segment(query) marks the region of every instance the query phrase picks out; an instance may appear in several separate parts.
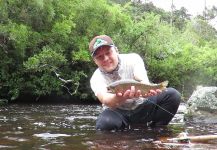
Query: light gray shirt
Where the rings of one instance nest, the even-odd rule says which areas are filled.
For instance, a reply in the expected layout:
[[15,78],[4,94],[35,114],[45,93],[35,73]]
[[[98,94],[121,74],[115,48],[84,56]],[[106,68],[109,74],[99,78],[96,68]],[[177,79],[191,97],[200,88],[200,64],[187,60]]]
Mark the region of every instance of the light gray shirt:
[[[141,80],[146,83],[149,83],[149,78],[148,80],[147,72],[145,68],[144,62],[141,57],[138,54],[132,53],[128,54],[119,54],[119,61],[118,68],[117,70],[112,72],[113,73],[106,73],[100,70],[99,68],[95,70],[90,80],[90,82],[91,88],[97,97],[97,95],[98,92],[107,92],[107,86],[111,83],[117,80],[124,79],[128,79]],[[146,100],[145,98],[137,98],[135,99],[127,99],[125,103],[124,103],[120,106],[118,108],[126,110],[132,110],[136,108]],[[107,107],[105,106],[104,106],[105,108]]]

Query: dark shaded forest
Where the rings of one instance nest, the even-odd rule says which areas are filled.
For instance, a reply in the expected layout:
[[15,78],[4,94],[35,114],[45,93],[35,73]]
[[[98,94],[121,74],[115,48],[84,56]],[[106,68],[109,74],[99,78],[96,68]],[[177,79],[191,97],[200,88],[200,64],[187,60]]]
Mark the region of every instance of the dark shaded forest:
[[217,8],[213,7],[202,15],[192,17],[185,8],[175,9],[172,14],[156,7],[151,3],[132,2],[128,0],[114,0],[110,1],[104,0],[15,0],[0,0],[0,7],[0,101],[12,101],[25,98],[36,101],[42,99],[57,97],[70,100],[88,101],[96,99],[89,86],[89,79],[96,68],[88,51],[88,43],[95,35],[106,34],[112,37],[116,45],[121,53],[135,52],[141,55],[145,62],[150,80],[155,83],[165,80],[169,80],[169,86],[175,87],[181,92],[184,99],[186,99],[198,85],[209,86],[217,86],[217,33],[216,29],[209,25],[209,21],[217,16]]

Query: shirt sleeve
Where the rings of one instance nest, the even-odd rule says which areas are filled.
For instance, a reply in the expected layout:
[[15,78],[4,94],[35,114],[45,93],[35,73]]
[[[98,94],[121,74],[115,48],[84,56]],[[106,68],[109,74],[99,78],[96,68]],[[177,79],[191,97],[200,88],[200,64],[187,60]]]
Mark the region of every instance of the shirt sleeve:
[[150,83],[148,78],[146,69],[144,63],[143,59],[137,54],[135,54],[136,59],[135,57],[134,61],[135,59],[134,66],[135,64],[134,69],[134,78],[139,81],[143,81],[141,82],[148,84]]
[[102,76],[99,70],[96,70],[92,76],[90,80],[90,84],[91,88],[95,95],[96,97],[97,95],[97,93],[102,92],[107,92],[107,85],[105,80]]

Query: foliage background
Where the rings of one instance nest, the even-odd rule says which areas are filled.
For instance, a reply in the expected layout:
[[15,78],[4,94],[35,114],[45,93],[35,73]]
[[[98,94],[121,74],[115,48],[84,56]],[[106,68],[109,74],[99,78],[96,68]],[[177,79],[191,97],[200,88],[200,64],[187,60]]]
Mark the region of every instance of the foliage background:
[[96,67],[91,60],[88,50],[88,42],[95,36],[101,34],[106,34],[112,37],[121,53],[135,52],[140,54],[143,58],[151,81],[156,83],[165,80],[169,80],[171,86],[177,88],[186,99],[198,85],[209,86],[217,86],[217,30],[208,24],[209,18],[216,17],[217,12],[216,8],[210,9],[206,15],[193,18],[188,14],[186,9],[175,10],[171,18],[171,13],[155,7],[152,3],[143,4],[138,2],[133,2],[125,0],[113,0],[111,1],[101,0],[2,0],[0,2],[0,100],[15,100],[21,97],[34,96],[35,101],[45,96],[59,96],[71,100],[77,99],[87,101],[95,98],[89,86],[89,79]]

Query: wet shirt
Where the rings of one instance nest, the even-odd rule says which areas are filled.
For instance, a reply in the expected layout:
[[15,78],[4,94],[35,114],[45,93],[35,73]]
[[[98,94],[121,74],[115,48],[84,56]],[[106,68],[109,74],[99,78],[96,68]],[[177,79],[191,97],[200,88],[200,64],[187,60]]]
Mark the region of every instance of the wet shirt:
[[[107,86],[111,83],[118,80],[123,79],[128,79],[141,80],[146,83],[149,83],[149,81],[143,60],[142,59],[139,55],[134,53],[129,53],[131,54],[119,54],[119,63],[117,68],[111,73],[107,73],[100,70],[99,68],[95,70],[95,71],[91,78],[90,82],[91,88],[95,94],[96,96],[98,92],[107,92]],[[136,108],[141,104],[143,103],[145,99],[143,98],[137,98],[135,99],[127,99],[125,103],[124,103],[120,106],[118,108],[126,110],[132,110]],[[105,106],[104,106],[105,108],[107,107]]]

